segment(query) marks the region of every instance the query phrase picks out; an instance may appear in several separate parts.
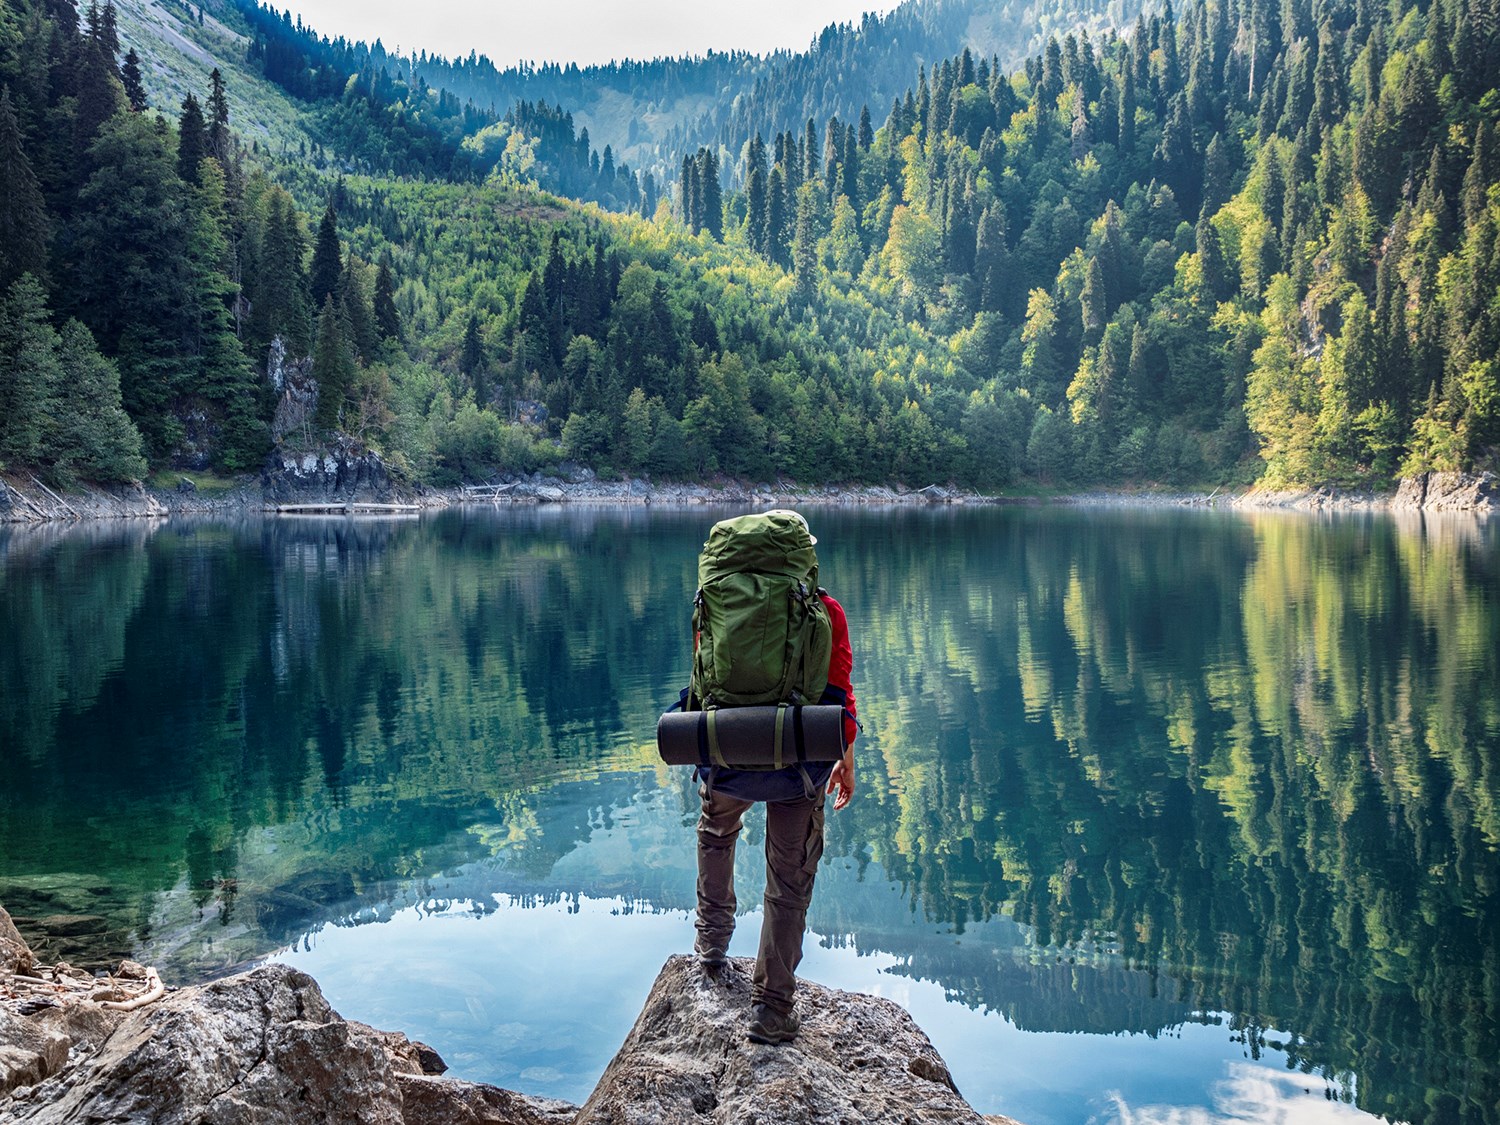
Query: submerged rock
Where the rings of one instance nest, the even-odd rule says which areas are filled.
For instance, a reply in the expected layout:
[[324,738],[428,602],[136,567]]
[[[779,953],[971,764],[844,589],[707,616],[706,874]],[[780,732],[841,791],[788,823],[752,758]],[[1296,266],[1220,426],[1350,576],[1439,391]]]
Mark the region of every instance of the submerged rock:
[[768,1046],[749,1043],[745,1033],[750,1015],[751,959],[732,959],[721,971],[706,974],[692,956],[670,957],[650,991],[639,1019],[577,1117],[577,1125],[655,1125],[659,1123],[818,1125],[852,1122],[899,1122],[911,1125],[1004,1123],[1008,1118],[980,1116],[959,1094],[944,1061],[909,1014],[893,1001],[798,981],[800,1035],[788,1045]]

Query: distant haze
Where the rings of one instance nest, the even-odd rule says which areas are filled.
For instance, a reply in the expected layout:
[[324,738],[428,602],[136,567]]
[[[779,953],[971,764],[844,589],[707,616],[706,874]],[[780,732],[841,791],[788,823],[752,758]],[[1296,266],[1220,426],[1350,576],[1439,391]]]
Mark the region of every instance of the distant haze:
[[451,57],[467,55],[472,50],[489,56],[501,69],[519,60],[600,63],[628,57],[638,59],[734,50],[764,53],[784,48],[802,50],[829,23],[857,21],[864,11],[887,12],[897,4],[852,0],[756,0],[750,3],[724,3],[720,0],[639,0],[629,3],[594,0],[503,1],[487,4],[465,0],[299,0],[271,0],[279,10],[286,5],[321,35],[373,41],[379,38],[387,50],[408,54],[422,49]]

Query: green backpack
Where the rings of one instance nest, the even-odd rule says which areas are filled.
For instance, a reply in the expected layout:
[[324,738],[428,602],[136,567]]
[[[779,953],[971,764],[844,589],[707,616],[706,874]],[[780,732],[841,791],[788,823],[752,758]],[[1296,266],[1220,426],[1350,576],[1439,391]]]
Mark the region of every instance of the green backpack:
[[728,519],[715,524],[700,556],[693,622],[696,641],[688,707],[694,709],[777,703],[818,703],[826,686],[832,648],[832,629],[828,612],[819,595],[817,557],[806,524],[791,512],[774,512]]

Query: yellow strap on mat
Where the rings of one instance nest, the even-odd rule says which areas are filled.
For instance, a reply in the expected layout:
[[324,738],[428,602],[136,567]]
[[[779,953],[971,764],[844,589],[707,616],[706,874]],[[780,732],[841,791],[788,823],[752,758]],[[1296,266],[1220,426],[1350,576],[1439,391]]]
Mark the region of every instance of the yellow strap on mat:
[[716,727],[716,710],[709,710],[707,714],[707,728],[710,754],[714,762],[719,766],[725,768],[731,768],[723,756],[719,746]]

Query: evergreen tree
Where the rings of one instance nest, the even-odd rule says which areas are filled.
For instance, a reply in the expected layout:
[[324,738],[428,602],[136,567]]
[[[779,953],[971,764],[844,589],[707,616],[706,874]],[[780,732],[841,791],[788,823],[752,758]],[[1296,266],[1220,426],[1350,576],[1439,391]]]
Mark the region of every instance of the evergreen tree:
[[311,298],[314,305],[320,309],[329,296],[337,292],[343,267],[343,254],[337,231],[337,216],[331,199],[326,206],[316,234],[308,280]]
[[209,151],[206,127],[200,105],[191,92],[184,99],[179,120],[177,165],[179,177],[186,183],[196,185],[199,181],[199,164]]
[[168,133],[158,129],[142,114],[118,114],[106,124],[88,154],[95,170],[79,194],[79,211],[70,252],[72,279],[66,293],[71,310],[92,330],[101,347],[118,360],[124,405],[145,439],[147,455],[153,460],[169,455],[184,431],[177,411],[191,386],[198,362],[191,343],[197,336],[196,296],[187,262],[188,212]]
[[752,249],[763,256],[770,257],[770,235],[768,226],[769,218],[766,177],[762,169],[757,165],[751,169],[746,194],[747,208],[746,223],[747,241]]
[[121,67],[120,75],[127,100],[131,109],[136,112],[141,112],[148,108],[148,104],[139,59],[135,49],[131,48],[127,53]]
[[329,431],[337,430],[342,419],[346,396],[354,385],[357,371],[353,347],[349,339],[344,321],[335,304],[334,295],[330,293],[326,296],[317,324],[317,333],[313,356],[312,374],[319,390],[314,420],[319,429]]
[[723,241],[723,207],[718,158],[710,149],[700,149],[697,160],[697,186],[700,217],[699,229],[706,229],[714,240]]
[[351,342],[360,361],[367,364],[376,356],[380,338],[371,302],[365,287],[364,271],[351,250],[347,256],[338,282],[337,299],[340,312],[348,328]]
[[817,244],[819,237],[819,216],[821,196],[814,183],[806,183],[798,190],[795,231],[793,240],[792,257],[797,292],[803,300],[810,300],[817,288]]
[[466,323],[465,331],[459,354],[459,370],[473,381],[481,378],[486,362],[478,315],[471,311]]
[[98,38],[90,37],[79,43],[74,56],[73,71],[75,86],[71,128],[73,147],[72,160],[74,184],[81,183],[93,169],[88,158],[88,149],[108,121],[128,106],[125,90],[118,76],[114,56],[107,53],[107,47]]
[[1121,82],[1118,112],[1118,148],[1128,161],[1134,153],[1136,132],[1136,114],[1137,110],[1134,80],[1130,68],[1126,66],[1121,76]]
[[218,422],[219,439],[212,455],[216,464],[233,472],[257,467],[266,450],[267,433],[259,413],[256,375],[237,338],[231,309],[238,296],[238,287],[229,276],[231,229],[224,171],[215,160],[205,157],[200,166],[198,186],[188,196],[189,229],[185,253],[188,329],[187,350],[198,362],[186,389],[201,401],[207,413]]
[[216,66],[210,74],[211,90],[208,102],[208,114],[206,132],[207,151],[228,170],[231,151],[231,137],[229,125],[229,109],[225,85],[220,71]]
[[50,324],[45,291],[34,277],[27,275],[14,282],[0,301],[0,464],[12,469],[24,464],[34,464],[40,459],[52,407],[52,399],[61,379],[56,356],[56,334]]
[[1085,341],[1091,343],[1096,342],[1103,331],[1108,315],[1108,301],[1101,266],[1098,257],[1089,258],[1085,273],[1085,282],[1079,297]]
[[141,435],[124,410],[121,398],[120,375],[114,363],[100,354],[91,333],[78,321],[70,320],[62,331],[57,350],[58,387],[52,411],[53,427],[49,442],[54,474],[66,484],[78,479],[100,482],[131,481],[144,477],[147,471]]
[[1009,312],[1012,303],[1009,299],[1009,253],[1005,238],[1003,206],[992,204],[982,212],[977,231],[975,272],[980,284],[980,309],[993,312]]
[[12,104],[9,88],[0,89],[0,292],[6,291],[23,275],[29,273],[41,279],[46,273],[48,246],[51,226],[39,184],[24,150],[17,117]]
[[373,311],[378,331],[382,339],[401,340],[401,320],[395,303],[394,286],[389,254],[384,254],[381,258],[377,274],[373,304]]
[[305,241],[293,202],[283,189],[274,188],[263,199],[263,214],[259,217],[256,268],[250,276],[251,312],[248,329],[251,356],[263,363],[272,338],[282,336],[290,356],[308,355],[314,342],[307,277],[303,271]]

